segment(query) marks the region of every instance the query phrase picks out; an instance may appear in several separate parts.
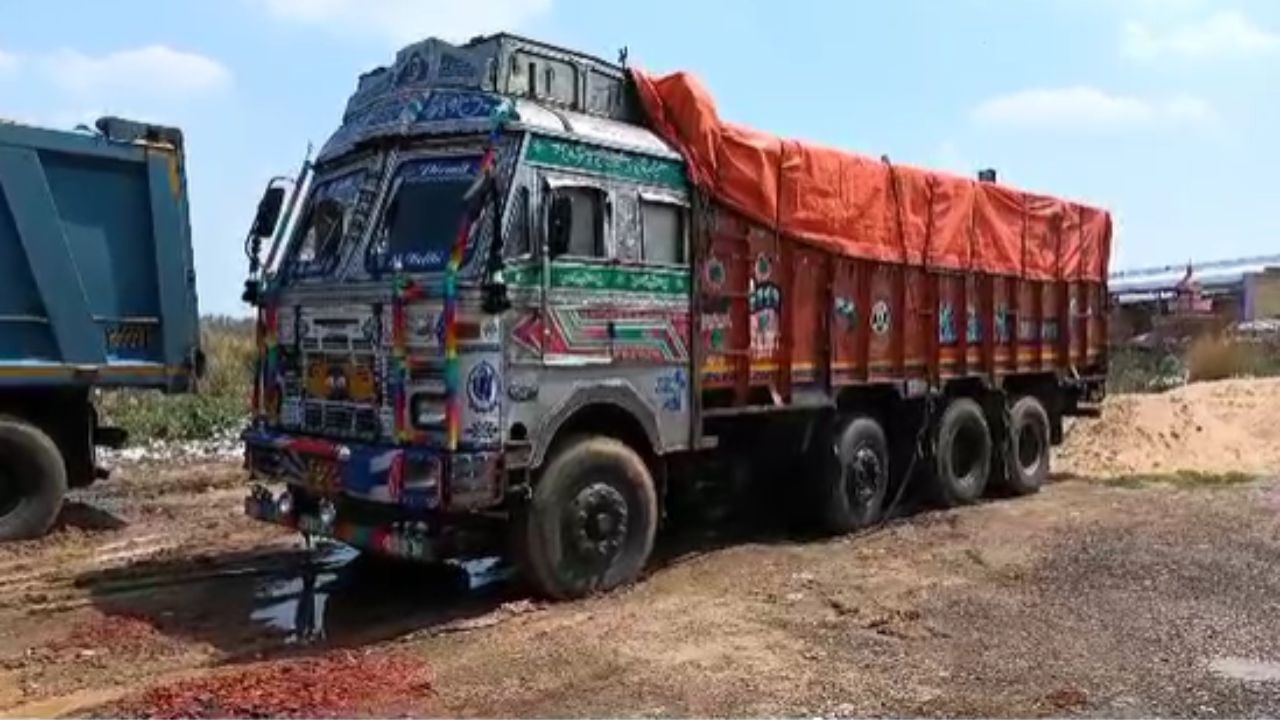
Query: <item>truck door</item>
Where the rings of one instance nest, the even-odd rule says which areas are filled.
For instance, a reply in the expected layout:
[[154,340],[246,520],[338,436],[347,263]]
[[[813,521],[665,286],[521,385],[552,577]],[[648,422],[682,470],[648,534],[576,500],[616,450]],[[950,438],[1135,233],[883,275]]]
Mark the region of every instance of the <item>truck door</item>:
[[619,238],[624,237],[625,226],[629,241],[617,243],[619,254],[626,253],[616,266],[613,355],[616,368],[625,369],[641,394],[648,396],[659,415],[659,431],[666,447],[680,447],[693,442],[691,432],[693,371],[691,360],[690,319],[691,292],[688,209],[683,199],[673,194],[643,191],[619,203]]
[[612,364],[612,325],[611,264],[607,241],[608,193],[603,188],[583,183],[549,181],[546,189],[544,207],[547,222],[548,262],[543,277],[543,365],[574,367]]

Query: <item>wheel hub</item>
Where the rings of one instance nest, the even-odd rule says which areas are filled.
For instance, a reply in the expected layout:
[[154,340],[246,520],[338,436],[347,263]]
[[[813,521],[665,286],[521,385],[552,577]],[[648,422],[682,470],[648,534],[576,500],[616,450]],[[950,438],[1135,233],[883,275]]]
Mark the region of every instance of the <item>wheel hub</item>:
[[566,527],[569,543],[584,560],[609,561],[618,554],[626,538],[628,526],[628,512],[626,500],[618,490],[604,483],[596,483],[583,488],[574,499],[569,515],[570,525]]
[[879,488],[881,477],[881,468],[879,459],[874,451],[866,447],[862,447],[856,451],[849,466],[848,478],[850,481],[847,485],[850,498],[856,505],[865,505],[873,500]]

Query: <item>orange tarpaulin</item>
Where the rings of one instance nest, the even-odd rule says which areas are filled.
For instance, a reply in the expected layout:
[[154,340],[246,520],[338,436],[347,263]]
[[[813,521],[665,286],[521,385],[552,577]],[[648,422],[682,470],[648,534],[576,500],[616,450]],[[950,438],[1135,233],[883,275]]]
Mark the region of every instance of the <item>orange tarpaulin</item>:
[[656,78],[634,70],[630,71],[653,129],[685,156],[691,181],[729,208],[784,235],[841,255],[955,270],[974,270],[1033,279],[1105,280],[1110,253],[1111,219],[1103,210],[1003,186],[871,159],[854,153],[782,138],[719,120],[712,97],[692,76],[682,72]]

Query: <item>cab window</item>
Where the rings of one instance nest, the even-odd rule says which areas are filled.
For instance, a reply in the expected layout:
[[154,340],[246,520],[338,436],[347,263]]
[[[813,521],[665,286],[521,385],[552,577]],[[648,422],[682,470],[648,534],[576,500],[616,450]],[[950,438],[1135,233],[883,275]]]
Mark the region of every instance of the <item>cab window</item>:
[[607,256],[604,240],[604,193],[599,189],[587,187],[558,187],[550,194],[548,224],[548,242],[552,258],[563,255],[584,258],[603,258]]
[[659,264],[682,264],[687,262],[683,227],[682,208],[674,203],[641,200],[641,221],[643,256],[645,262]]

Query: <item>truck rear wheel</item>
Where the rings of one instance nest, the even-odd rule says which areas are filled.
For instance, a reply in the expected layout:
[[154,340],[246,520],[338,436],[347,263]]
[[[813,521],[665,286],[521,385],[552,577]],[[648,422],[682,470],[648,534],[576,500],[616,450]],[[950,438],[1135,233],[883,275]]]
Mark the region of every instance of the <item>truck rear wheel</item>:
[[658,509],[653,479],[643,459],[625,443],[609,437],[590,437],[571,440],[559,450],[547,465],[527,507],[517,516],[513,551],[523,576],[541,594],[556,599],[575,599],[630,583],[638,577],[651,554],[657,529]]
[[58,515],[67,487],[66,467],[58,447],[48,435],[30,423],[8,417],[0,417],[0,541],[7,541],[38,538],[48,532]]
[[1017,399],[1009,414],[1009,450],[1006,462],[1007,467],[1002,484],[1007,491],[1015,495],[1025,495],[1037,492],[1047,479],[1050,471],[1050,424],[1048,414],[1043,405],[1036,397],[1029,395]]
[[936,430],[933,487],[933,498],[945,508],[975,503],[982,497],[989,477],[993,449],[989,427],[980,405],[972,399],[958,398],[951,401],[938,423]]
[[822,530],[832,534],[842,534],[870,526],[879,520],[889,482],[889,453],[886,435],[879,422],[869,416],[853,416],[838,420],[829,439],[818,450],[822,455],[817,472]]

